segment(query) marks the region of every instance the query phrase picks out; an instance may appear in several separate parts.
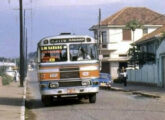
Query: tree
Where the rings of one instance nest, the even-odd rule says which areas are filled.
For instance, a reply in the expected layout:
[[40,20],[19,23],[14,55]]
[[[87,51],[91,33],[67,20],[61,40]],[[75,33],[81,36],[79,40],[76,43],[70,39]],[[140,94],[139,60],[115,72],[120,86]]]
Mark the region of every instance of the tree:
[[138,21],[136,20],[133,20],[129,21],[126,25],[126,29],[129,29],[133,31],[133,43],[134,41],[134,33],[137,28],[142,28],[143,27],[141,23]]
[[153,53],[146,52],[140,51],[139,47],[135,46],[134,48],[130,48],[129,51],[128,55],[132,57],[129,59],[130,64],[137,64],[141,66],[143,66],[145,63],[150,62],[154,63],[155,61],[155,54]]
[[126,29],[130,29],[133,33],[133,43],[132,46],[134,47],[129,49],[129,54],[132,55],[132,59],[134,63],[134,69],[135,67],[136,62],[135,64],[135,62],[137,58],[137,54],[136,56],[138,50],[137,49],[135,46],[134,41],[134,33],[137,28],[142,28],[143,27],[141,23],[139,21],[135,20],[133,20],[129,21],[126,25]]

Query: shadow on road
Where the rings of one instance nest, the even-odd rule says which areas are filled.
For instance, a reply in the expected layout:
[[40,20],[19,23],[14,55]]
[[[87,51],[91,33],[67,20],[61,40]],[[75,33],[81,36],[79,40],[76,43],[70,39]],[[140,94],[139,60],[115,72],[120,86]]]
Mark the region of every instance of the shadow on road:
[[22,100],[22,98],[16,98],[4,97],[0,97],[0,105],[4,105],[15,106],[21,106]]
[[74,105],[87,104],[89,103],[85,100],[81,101],[77,99],[73,98],[64,98],[66,99],[53,100],[52,104],[48,106],[44,106],[41,101],[40,99],[31,99],[26,101],[26,108],[31,109],[38,109],[48,107],[58,107],[65,106],[69,105],[67,106]]

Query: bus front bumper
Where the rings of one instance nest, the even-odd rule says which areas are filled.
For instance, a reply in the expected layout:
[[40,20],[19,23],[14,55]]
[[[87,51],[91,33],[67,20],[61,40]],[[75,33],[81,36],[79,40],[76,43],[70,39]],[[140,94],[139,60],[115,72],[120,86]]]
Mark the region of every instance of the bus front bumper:
[[99,89],[99,87],[93,87],[89,86],[91,87],[73,87],[63,88],[49,89],[44,89],[40,90],[42,96],[43,95],[52,95],[56,96],[61,95],[74,95],[83,94],[98,93]]

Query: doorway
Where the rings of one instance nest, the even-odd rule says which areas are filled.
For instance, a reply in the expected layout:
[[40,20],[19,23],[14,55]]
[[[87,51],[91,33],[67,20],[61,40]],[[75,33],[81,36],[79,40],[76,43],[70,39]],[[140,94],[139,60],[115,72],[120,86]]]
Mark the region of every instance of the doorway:
[[127,62],[119,62],[119,73],[120,71],[123,67],[126,68],[127,68],[127,64],[128,66]]
[[108,62],[102,62],[102,68],[101,72],[105,73],[109,73],[110,75],[110,63]]

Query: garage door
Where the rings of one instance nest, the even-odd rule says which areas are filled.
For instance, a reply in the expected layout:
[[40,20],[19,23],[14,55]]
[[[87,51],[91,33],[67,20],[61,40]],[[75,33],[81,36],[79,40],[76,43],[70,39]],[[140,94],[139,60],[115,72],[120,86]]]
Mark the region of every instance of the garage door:
[[110,63],[108,62],[102,62],[102,68],[101,72],[106,73],[110,73]]

